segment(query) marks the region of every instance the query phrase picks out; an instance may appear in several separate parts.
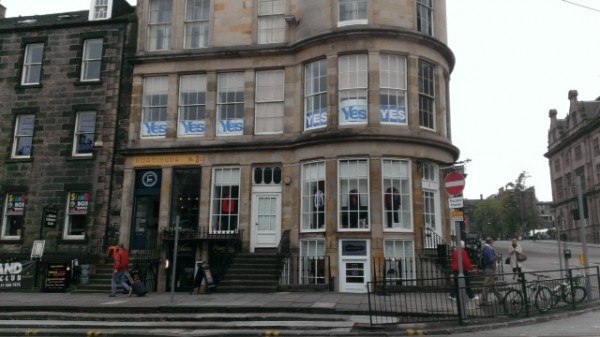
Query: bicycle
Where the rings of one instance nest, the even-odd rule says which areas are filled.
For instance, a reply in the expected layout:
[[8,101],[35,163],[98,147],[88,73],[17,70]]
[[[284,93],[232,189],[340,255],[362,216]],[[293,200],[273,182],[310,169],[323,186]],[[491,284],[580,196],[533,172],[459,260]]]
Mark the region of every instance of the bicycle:
[[[568,304],[579,303],[585,300],[587,296],[587,291],[585,287],[581,286],[581,284],[585,284],[586,279],[586,275],[580,271],[579,271],[578,275],[573,278],[572,282],[569,282],[568,276],[564,279],[555,287],[551,290],[552,298],[552,306],[558,306],[559,302],[562,300]],[[570,287],[573,285],[573,288]]]
[[525,301],[525,297],[522,290],[514,288],[507,291],[502,301],[504,312],[508,315],[513,317],[518,315],[522,312],[526,305],[530,305],[533,297],[533,303],[536,309],[542,312],[548,311],[553,304],[553,298],[552,291],[541,283],[541,278],[549,278],[545,275],[537,275],[537,280],[530,283],[527,287],[527,301]]

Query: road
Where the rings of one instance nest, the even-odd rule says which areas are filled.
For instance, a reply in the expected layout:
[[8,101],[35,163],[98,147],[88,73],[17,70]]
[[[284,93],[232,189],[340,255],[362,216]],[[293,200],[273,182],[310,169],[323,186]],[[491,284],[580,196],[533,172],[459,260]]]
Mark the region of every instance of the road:
[[[539,240],[535,241],[520,241],[524,253],[529,257],[523,264],[523,272],[540,272],[558,277],[558,275],[553,275],[546,271],[556,270],[560,269],[559,250],[557,241],[547,240]],[[584,252],[580,243],[567,243],[561,242],[561,251],[564,250],[564,246],[571,251],[572,258],[568,259],[568,264],[571,268],[581,266],[578,256]],[[596,267],[600,265],[600,245],[594,244],[588,244],[589,264],[590,267]],[[509,241],[495,241],[494,246],[495,250],[500,253],[505,257],[507,256],[508,248],[512,243]],[[504,264],[504,269],[505,273],[510,272],[510,266]]]

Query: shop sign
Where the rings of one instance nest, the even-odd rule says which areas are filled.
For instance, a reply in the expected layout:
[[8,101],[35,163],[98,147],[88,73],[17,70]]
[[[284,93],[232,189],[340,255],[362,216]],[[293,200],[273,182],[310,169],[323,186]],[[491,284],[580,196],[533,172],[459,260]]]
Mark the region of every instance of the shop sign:
[[33,287],[34,280],[35,262],[31,261],[15,261],[11,262],[0,262],[0,289],[17,289],[22,288],[24,289]]
[[7,205],[6,216],[23,216],[27,200],[27,195],[21,194],[9,193],[7,197]]
[[64,292],[67,286],[68,272],[67,267],[69,266],[65,263],[47,263],[46,274],[44,285],[44,291],[49,292]]
[[69,202],[68,215],[83,215],[87,214],[90,196],[88,192],[73,192],[69,194]]

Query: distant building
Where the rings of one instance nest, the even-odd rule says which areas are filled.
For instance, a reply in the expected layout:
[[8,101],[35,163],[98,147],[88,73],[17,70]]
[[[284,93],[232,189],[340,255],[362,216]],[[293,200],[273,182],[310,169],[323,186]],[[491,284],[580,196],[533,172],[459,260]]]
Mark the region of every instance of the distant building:
[[[554,206],[556,211],[556,219],[557,229],[567,240],[576,241],[581,241],[580,229],[583,223],[580,217],[580,210],[584,215],[586,226],[586,242],[600,243],[600,99],[589,101],[579,101],[576,89],[568,92],[569,108],[567,115],[564,119],[557,118],[557,111],[553,109],[549,111],[550,125],[548,133],[548,150],[545,156],[549,161]],[[583,197],[583,207],[579,207],[577,184],[580,180],[581,193]]]

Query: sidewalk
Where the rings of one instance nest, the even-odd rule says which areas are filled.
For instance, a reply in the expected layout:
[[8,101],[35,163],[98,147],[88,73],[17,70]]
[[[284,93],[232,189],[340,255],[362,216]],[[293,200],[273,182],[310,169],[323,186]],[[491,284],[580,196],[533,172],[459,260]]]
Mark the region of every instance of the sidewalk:
[[[398,324],[376,327],[373,331],[370,326],[369,305],[368,294],[324,292],[315,292],[241,293],[212,293],[208,294],[168,293],[150,293],[144,297],[128,296],[119,293],[114,299],[103,293],[85,294],[71,293],[0,292],[0,297],[4,305],[0,307],[0,315],[18,312],[68,312],[77,317],[83,313],[102,315],[108,313],[132,317],[162,313],[169,315],[221,313],[235,314],[250,313],[260,313],[264,316],[275,319],[294,313],[320,315],[322,320],[343,316],[353,329],[353,335],[402,336],[418,334],[450,334],[499,329],[511,325],[523,325],[560,319],[586,312],[600,310],[597,304],[569,312],[559,311],[543,315],[510,319],[473,321],[460,325],[456,322],[442,322],[403,324]],[[315,322],[314,324],[325,324],[325,322]]]

